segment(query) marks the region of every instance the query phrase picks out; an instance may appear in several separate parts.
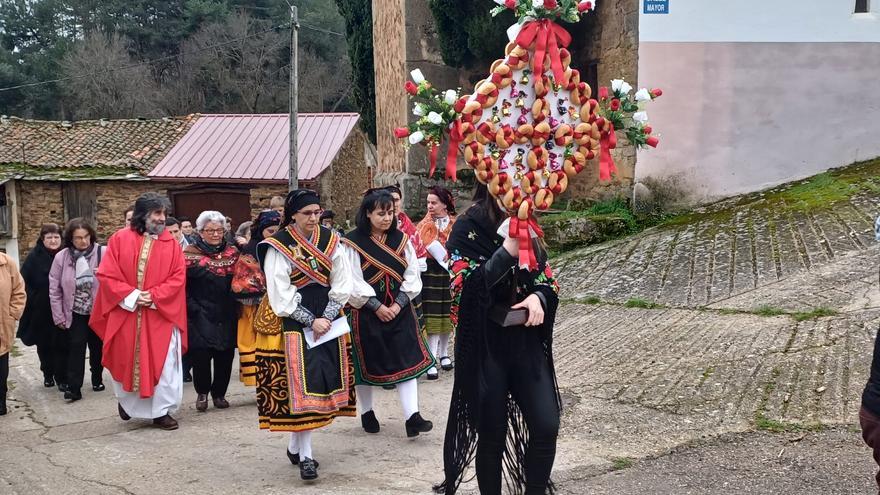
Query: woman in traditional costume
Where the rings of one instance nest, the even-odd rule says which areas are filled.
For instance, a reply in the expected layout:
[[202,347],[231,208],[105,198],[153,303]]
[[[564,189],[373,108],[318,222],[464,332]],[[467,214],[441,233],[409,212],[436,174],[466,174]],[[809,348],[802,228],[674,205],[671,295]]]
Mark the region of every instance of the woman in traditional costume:
[[238,309],[232,290],[233,271],[239,256],[238,250],[225,240],[226,219],[221,212],[208,210],[201,213],[195,222],[198,233],[194,243],[183,249],[187,270],[186,286],[188,339],[188,353],[192,367],[193,384],[197,393],[196,410],[204,413],[208,407],[209,393],[215,408],[224,410],[230,406],[225,396],[230,382],[236,344],[236,324]]
[[256,248],[259,243],[275,234],[279,228],[282,215],[273,210],[265,210],[258,215],[257,219],[253,222],[248,242],[243,248],[234,270],[232,285],[233,294],[241,304],[241,312],[238,319],[237,338],[240,366],[239,380],[246,386],[256,386],[255,348],[256,336],[254,326],[257,307],[266,292],[266,282],[265,277],[256,258]]
[[[449,318],[452,301],[452,295],[450,289],[450,274],[448,270],[448,256],[445,245],[455,223],[455,207],[453,195],[445,187],[433,186],[427,196],[427,214],[417,227],[419,237],[427,252],[427,270],[422,274],[423,282],[423,290],[421,295],[426,331],[429,337],[429,344],[433,355],[443,370],[451,370],[454,366],[448,355],[448,345],[453,328]],[[428,380],[438,379],[438,370],[433,366],[427,373]]]
[[346,263],[343,250],[339,248],[340,239],[334,232],[318,225],[321,212],[318,194],[313,191],[301,189],[290,192],[286,199],[282,227],[277,233],[257,246],[257,255],[266,276],[267,293],[258,309],[255,328],[258,333],[256,344],[257,394],[260,428],[291,433],[287,454],[291,463],[299,465],[301,478],[305,480],[316,480],[318,464],[312,454],[312,431],[331,423],[336,416],[356,416],[353,364],[350,359],[350,342],[347,334],[309,348],[305,341],[305,330],[311,330],[316,341],[333,329],[333,322],[343,316],[341,312],[352,291],[351,269]]
[[546,251],[539,242],[532,241],[538,260],[538,270],[530,271],[517,267],[518,239],[501,237],[497,232],[505,216],[484,186],[478,186],[474,205],[457,221],[447,245],[450,253],[455,301],[452,313],[456,334],[456,369],[444,446],[445,481],[435,491],[451,495],[455,493],[470,462],[476,458],[476,472],[480,493],[487,495],[501,494],[503,476],[511,493],[545,494],[552,485],[549,479],[555,456],[561,406],[552,357],[553,328],[558,299],[558,287],[548,264]]
[[394,211],[394,198],[385,190],[374,190],[365,196],[358,212],[355,230],[349,233],[343,241],[348,263],[353,268],[353,292],[349,300],[357,389],[363,429],[369,433],[379,433],[380,425],[373,410],[373,386],[396,385],[406,421],[405,430],[408,438],[432,430],[432,423],[423,419],[419,412],[417,379],[435,364],[427,346],[412,301],[420,292],[422,287],[415,251],[407,235],[397,229]]

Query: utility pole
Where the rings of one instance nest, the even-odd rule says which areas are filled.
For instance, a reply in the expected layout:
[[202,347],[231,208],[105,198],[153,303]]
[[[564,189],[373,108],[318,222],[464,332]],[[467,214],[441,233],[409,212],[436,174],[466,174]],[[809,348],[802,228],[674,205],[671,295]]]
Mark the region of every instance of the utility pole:
[[291,34],[290,47],[290,60],[289,123],[289,190],[292,191],[298,188],[298,147],[297,140],[298,96],[298,10],[296,6],[290,5],[291,24],[290,29]]

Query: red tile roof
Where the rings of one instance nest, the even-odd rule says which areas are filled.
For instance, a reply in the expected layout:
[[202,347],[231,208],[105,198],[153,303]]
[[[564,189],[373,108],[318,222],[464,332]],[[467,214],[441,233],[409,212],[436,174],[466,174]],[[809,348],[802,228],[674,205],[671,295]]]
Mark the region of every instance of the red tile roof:
[[[219,182],[266,181],[287,183],[289,152],[289,116],[285,114],[215,114],[200,116],[191,129],[170,151],[148,175],[152,179],[207,180]],[[359,115],[355,113],[319,113],[315,114],[298,114],[298,181],[313,180],[331,164],[358,121]]]
[[111,168],[135,172],[148,170],[157,164],[191,127],[196,116],[155,119],[101,120],[70,122],[27,120],[14,117],[0,117],[0,164],[26,165],[32,168],[52,170],[91,167]]

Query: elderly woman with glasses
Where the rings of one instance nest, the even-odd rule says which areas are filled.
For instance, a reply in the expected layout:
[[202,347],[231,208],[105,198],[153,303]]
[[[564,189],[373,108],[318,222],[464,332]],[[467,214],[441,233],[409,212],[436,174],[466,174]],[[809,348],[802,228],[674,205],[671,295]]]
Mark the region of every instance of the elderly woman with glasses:
[[[229,404],[225,397],[230,380],[237,336],[238,306],[231,287],[234,267],[240,255],[236,248],[228,245],[225,239],[226,227],[226,217],[218,211],[205,211],[200,214],[196,221],[197,236],[194,244],[186,247],[184,253],[187,269],[187,316],[189,339],[189,351],[194,387],[197,393],[196,408],[199,412],[206,412],[208,405],[208,393],[212,396],[214,406],[219,409],[229,408]],[[213,360],[213,379],[211,370]]]

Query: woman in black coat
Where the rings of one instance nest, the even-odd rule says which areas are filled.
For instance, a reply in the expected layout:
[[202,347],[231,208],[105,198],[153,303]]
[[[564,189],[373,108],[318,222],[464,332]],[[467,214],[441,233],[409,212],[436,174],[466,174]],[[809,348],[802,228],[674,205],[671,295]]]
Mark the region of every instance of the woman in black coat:
[[60,391],[64,391],[66,385],[67,349],[62,331],[53,323],[49,297],[49,274],[55,254],[61,249],[62,241],[60,226],[53,223],[43,224],[36,246],[28,255],[21,268],[21,273],[26,285],[27,303],[19,327],[17,336],[27,346],[36,345],[45,387],[53,387],[57,383]]

